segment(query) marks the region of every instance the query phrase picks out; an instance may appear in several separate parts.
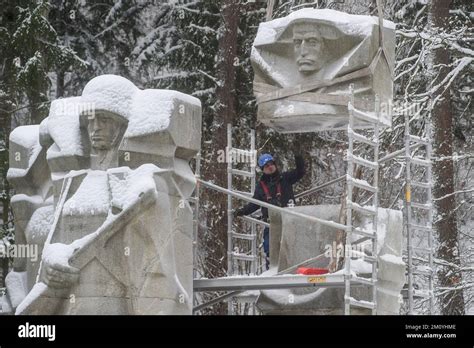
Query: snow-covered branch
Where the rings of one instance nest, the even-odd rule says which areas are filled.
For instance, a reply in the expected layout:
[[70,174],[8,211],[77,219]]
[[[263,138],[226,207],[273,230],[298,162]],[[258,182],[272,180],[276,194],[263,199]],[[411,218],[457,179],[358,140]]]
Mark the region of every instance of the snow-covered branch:
[[[434,86],[428,91],[417,95],[418,97],[429,96],[435,94],[440,88],[444,86],[444,91],[438,95],[438,97],[441,95],[450,87],[454,80],[465,67],[474,62],[474,58],[464,57],[455,61],[453,64],[454,66],[457,62],[457,66],[447,74],[443,80],[439,84]],[[435,105],[435,101],[432,106],[433,108]]]
[[192,22],[189,26],[190,28],[194,28],[201,31],[205,32],[207,34],[213,34],[217,35],[217,31],[214,29],[208,26],[200,26],[193,23]]
[[474,189],[466,189],[468,190],[463,190],[455,191],[451,193],[445,195],[441,197],[435,198],[432,199],[435,201],[440,201],[445,199],[456,194],[460,194],[465,193],[474,192]]
[[204,71],[200,69],[197,69],[198,72],[210,79],[218,86],[220,87],[222,84],[218,79],[212,76]]

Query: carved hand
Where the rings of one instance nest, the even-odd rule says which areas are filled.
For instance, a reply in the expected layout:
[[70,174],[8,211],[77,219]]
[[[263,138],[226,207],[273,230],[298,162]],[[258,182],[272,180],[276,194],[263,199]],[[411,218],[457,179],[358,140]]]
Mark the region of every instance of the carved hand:
[[58,288],[56,289],[66,288],[71,286],[78,282],[79,278],[79,274],[80,270],[76,268],[67,265],[56,263],[51,263],[45,262],[43,266],[44,266],[44,270],[42,279],[45,284],[52,288]]

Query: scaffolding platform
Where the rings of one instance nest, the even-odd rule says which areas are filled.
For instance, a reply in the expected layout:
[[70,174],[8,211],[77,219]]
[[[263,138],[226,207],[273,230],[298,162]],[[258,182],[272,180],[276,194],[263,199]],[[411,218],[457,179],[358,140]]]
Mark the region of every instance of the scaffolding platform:
[[[297,275],[293,274],[273,276],[241,276],[225,277],[209,279],[194,279],[194,292],[217,291],[235,291],[258,290],[266,290],[288,288],[317,287],[344,287],[344,274],[342,273],[315,275]],[[351,284],[354,286],[363,284]]]

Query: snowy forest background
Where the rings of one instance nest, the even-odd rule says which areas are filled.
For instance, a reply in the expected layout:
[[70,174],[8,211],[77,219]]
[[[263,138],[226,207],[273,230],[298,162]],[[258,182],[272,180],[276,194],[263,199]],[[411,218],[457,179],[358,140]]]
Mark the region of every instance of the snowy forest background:
[[[248,148],[250,129],[256,129],[257,148],[276,154],[281,167],[288,168],[294,166],[292,150],[301,151],[306,161],[309,173],[295,190],[301,191],[345,174],[343,157],[346,144],[345,132],[326,132],[291,135],[280,135],[256,122],[256,102],[252,93],[253,72],[250,63],[250,51],[259,23],[265,21],[267,3],[262,1],[166,1],[69,1],[0,0],[0,187],[1,239],[4,244],[13,243],[14,225],[9,203],[12,193],[5,178],[8,168],[8,135],[18,125],[37,124],[47,116],[51,100],[79,95],[87,82],[99,74],[116,74],[128,78],[141,88],[173,89],[198,97],[203,105],[201,178],[226,187],[226,164],[217,160],[219,153],[226,148],[226,123],[234,125],[233,140],[238,148]],[[465,314],[473,307],[474,284],[473,157],[473,83],[474,39],[472,25],[474,18],[473,2],[469,0],[384,0],[384,17],[397,23],[397,38],[393,127],[382,132],[381,156],[403,148],[404,116],[408,111],[413,134],[422,136],[425,122],[433,122],[433,161],[436,251],[436,296],[438,312],[442,314]],[[198,245],[200,249],[197,267],[202,276],[211,278],[226,275],[226,196],[202,189]],[[273,18],[281,17],[302,7],[329,8],[355,14],[377,15],[375,0],[319,1],[274,1]],[[404,170],[403,157],[384,163],[380,172],[380,207],[398,209],[403,208]],[[332,186],[304,199],[299,204],[339,203],[345,187],[341,184]],[[226,313],[226,306],[215,305],[203,313]],[[9,268],[8,259],[0,258],[4,276]],[[248,184],[241,182],[240,189],[248,191]]]

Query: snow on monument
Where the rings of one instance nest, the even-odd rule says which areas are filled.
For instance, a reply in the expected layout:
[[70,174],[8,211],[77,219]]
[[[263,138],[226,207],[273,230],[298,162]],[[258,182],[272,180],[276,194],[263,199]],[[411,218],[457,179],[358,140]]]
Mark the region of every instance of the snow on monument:
[[[253,46],[251,58],[255,74],[254,91],[258,106],[258,120],[281,133],[347,130],[349,122],[349,101],[360,112],[370,115],[367,119],[374,121],[379,117],[379,125],[391,126],[392,75],[395,43],[395,28],[393,22],[385,21],[381,36],[378,17],[352,15],[332,10],[301,9],[285,17],[260,24]],[[377,314],[398,314],[400,306],[400,293],[405,282],[405,265],[401,258],[402,218],[400,211],[378,208],[377,229],[378,242],[359,243],[363,250],[349,250],[342,243],[336,246],[337,230],[321,224],[310,224],[291,215],[270,212],[270,270],[264,274],[270,276],[284,271],[309,259],[316,257],[313,266],[334,271],[342,259],[351,257],[350,270],[339,270],[333,273],[352,277],[356,275],[368,279],[372,277],[372,265],[359,255],[368,254],[380,266],[374,277],[376,292],[373,296],[367,287],[350,289],[354,298],[378,303]],[[345,288],[321,288],[316,289],[295,289],[261,290],[256,306],[265,314],[344,314]],[[341,207],[318,205],[286,208],[328,221],[340,221]],[[374,223],[367,221],[355,213],[350,225],[371,231]],[[373,128],[374,123],[355,118],[353,129]],[[343,250],[343,256],[325,254],[327,246]],[[364,308],[355,308],[352,313],[369,314],[373,310]]]
[[[337,229],[319,224],[309,224],[302,220],[291,215],[271,212],[270,254],[270,269],[266,275],[282,271],[311,258],[318,257],[311,265],[315,267],[326,268],[337,255],[338,248],[335,239]],[[401,299],[400,293],[405,282],[405,276],[406,266],[402,259],[402,241],[403,223],[402,212],[391,209],[378,208],[377,239],[377,257],[378,268],[376,286],[377,314],[388,315],[399,315]],[[258,308],[265,314],[290,314],[339,315],[343,314],[344,288],[320,288],[316,290],[309,288],[295,289],[263,290],[257,301]],[[354,258],[351,262],[351,273],[363,277],[370,277],[372,272],[371,264],[362,258],[359,254],[371,254],[372,244],[370,239],[347,250],[342,251],[342,257],[346,254]],[[340,205],[311,205],[302,207],[284,208],[335,222],[339,217]],[[353,288],[351,292],[355,297],[370,301],[370,294],[367,287]],[[372,229],[372,222],[367,219],[357,215],[356,218],[364,230]],[[370,310],[364,309],[351,309],[356,314],[370,314]],[[359,237],[353,235],[351,242],[355,242]],[[343,269],[331,274],[343,274]],[[290,303],[287,298],[293,299]]]
[[[395,24],[385,19],[382,38],[380,41],[377,17],[352,15],[332,10],[301,9],[285,17],[260,24],[252,49],[251,59],[255,74],[254,83],[254,93],[257,98],[259,121],[281,133],[321,131],[345,129],[348,123],[349,85],[354,84],[355,107],[360,110],[373,112],[375,108],[375,94],[378,94],[381,104],[381,123],[391,126],[392,75],[394,58],[395,38]],[[360,121],[355,124],[355,128],[365,128],[365,124]]]
[[[27,187],[13,199],[15,216],[21,217],[23,223],[18,225],[16,237],[27,241],[36,235],[42,250],[41,264],[29,265],[17,265],[9,275],[7,285],[11,308],[18,314],[192,314],[192,211],[187,200],[194,190],[195,178],[188,163],[200,149],[201,127],[201,106],[198,99],[175,91],[163,90],[140,90],[124,77],[104,75],[95,78],[86,85],[81,96],[56,100],[52,104],[48,118],[35,128],[19,127],[11,135],[11,156],[18,150],[36,159],[13,161],[8,177],[14,188]],[[41,226],[29,226],[36,215],[44,216]]]

